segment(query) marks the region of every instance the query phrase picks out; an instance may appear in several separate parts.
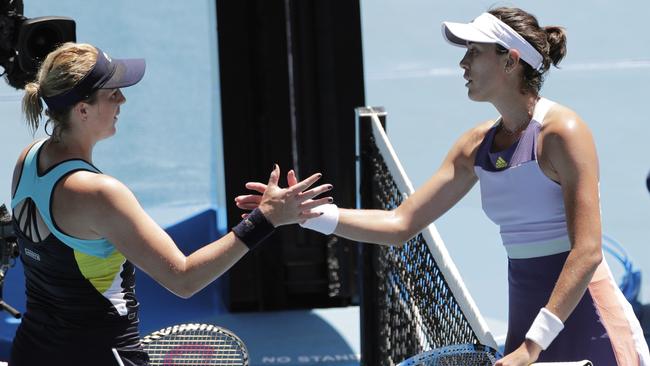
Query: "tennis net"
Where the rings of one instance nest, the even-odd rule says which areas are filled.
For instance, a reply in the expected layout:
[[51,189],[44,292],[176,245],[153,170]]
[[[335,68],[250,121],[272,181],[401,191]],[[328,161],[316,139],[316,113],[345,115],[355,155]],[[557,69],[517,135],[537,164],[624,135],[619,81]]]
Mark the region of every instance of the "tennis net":
[[[430,224],[427,228],[400,248],[395,246],[361,245],[362,271],[361,318],[362,365],[394,365],[413,355],[439,347],[465,343],[481,344],[496,348],[496,343],[478,310],[434,225]],[[357,180],[359,184],[358,207],[393,210],[414,190],[391,145],[384,130],[386,114],[383,108],[364,107],[357,109],[357,157],[358,161]]]

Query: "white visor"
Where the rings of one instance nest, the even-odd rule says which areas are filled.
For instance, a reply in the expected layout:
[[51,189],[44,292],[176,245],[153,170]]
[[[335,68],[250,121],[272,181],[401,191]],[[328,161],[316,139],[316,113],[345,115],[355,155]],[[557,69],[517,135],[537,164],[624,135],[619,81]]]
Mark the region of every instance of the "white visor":
[[521,59],[538,71],[543,65],[543,58],[541,54],[518,33],[509,26],[491,14],[489,13],[484,13],[469,23],[442,22],[442,29],[443,37],[452,45],[463,47],[467,47],[467,42],[488,43],[495,43],[499,44],[507,49],[515,49],[519,51]]

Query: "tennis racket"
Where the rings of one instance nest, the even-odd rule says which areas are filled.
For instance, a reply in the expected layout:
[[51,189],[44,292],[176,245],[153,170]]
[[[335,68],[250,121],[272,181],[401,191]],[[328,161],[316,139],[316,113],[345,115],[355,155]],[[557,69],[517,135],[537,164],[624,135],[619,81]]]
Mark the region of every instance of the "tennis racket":
[[229,330],[217,326],[206,324],[180,324],[159,330],[144,337],[142,343],[144,350],[149,354],[151,366],[194,365],[215,365],[248,366],[248,352],[242,340]]
[[[401,362],[396,366],[493,366],[496,361],[503,357],[498,351],[488,346],[477,344],[459,344],[439,348],[416,355]],[[592,366],[592,362],[586,361],[570,362],[535,363],[530,366]]]
[[401,362],[396,366],[491,366],[503,356],[496,350],[488,346],[477,344],[458,344],[434,349],[414,356]]

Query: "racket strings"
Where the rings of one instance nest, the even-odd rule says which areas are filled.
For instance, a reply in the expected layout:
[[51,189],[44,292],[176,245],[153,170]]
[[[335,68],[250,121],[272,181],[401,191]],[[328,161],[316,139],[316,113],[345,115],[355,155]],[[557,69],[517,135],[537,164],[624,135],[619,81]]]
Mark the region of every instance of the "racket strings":
[[177,365],[222,365],[243,366],[248,365],[248,356],[243,343],[234,336],[220,331],[202,331],[198,330],[190,331],[186,330],[178,333],[160,332],[155,333],[143,339],[143,348],[149,355],[151,366],[162,365],[166,366]]
[[438,360],[431,363],[426,363],[422,365],[429,366],[466,366],[470,365],[475,366],[492,366],[496,362],[495,358],[488,354],[482,353],[475,353],[471,354],[465,354],[447,355],[441,356]]
[[421,354],[412,357],[400,363],[398,366],[493,366],[501,356],[499,352],[487,346],[471,344],[460,344],[440,348],[425,352]]

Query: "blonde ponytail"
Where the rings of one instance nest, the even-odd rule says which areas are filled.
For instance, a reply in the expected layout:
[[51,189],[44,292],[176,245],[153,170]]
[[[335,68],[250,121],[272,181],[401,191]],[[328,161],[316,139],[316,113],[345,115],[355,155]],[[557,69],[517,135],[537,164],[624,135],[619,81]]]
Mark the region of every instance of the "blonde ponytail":
[[43,103],[41,99],[40,86],[37,82],[30,82],[25,87],[25,94],[22,101],[22,110],[28,126],[34,134],[37,129],[38,129],[43,110]]
[[[80,44],[68,42],[62,45],[50,53],[41,64],[36,80],[26,85],[22,105],[23,113],[28,126],[34,133],[39,126],[44,110],[44,102],[40,99],[44,96],[49,97],[63,93],[74,87],[93,67],[97,59],[97,49],[88,44]],[[45,114],[53,125],[54,138],[68,128],[68,118],[72,105],[64,109],[58,110],[45,109]],[[89,104],[94,102],[94,94],[88,100]]]

